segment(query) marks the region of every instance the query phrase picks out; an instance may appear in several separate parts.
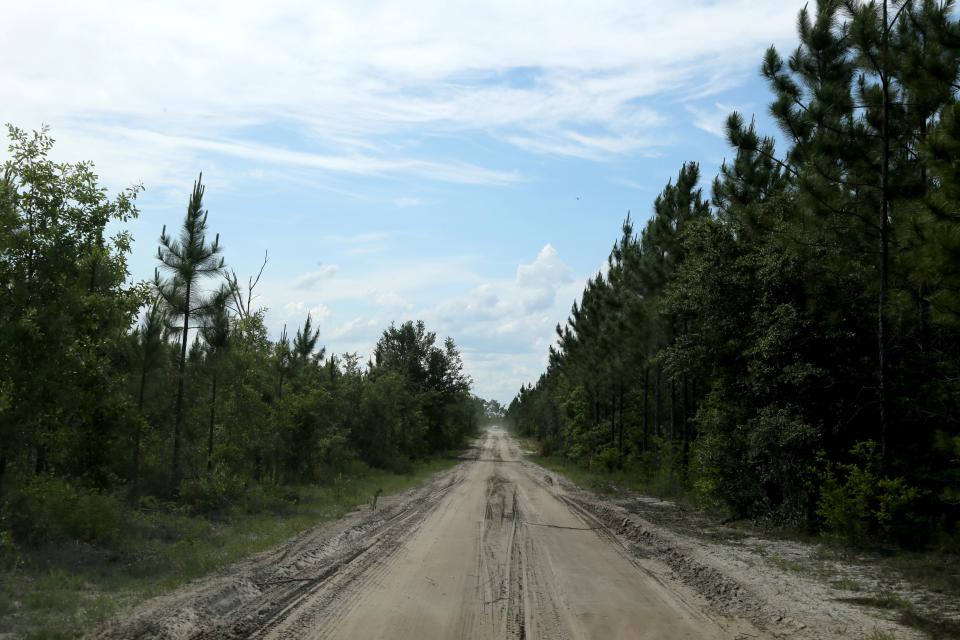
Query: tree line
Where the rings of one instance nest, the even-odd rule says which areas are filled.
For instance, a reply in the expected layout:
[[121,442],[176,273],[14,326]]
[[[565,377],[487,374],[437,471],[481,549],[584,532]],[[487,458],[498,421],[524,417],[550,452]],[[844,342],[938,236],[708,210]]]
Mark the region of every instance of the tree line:
[[771,46],[760,67],[773,95],[768,109],[780,130],[780,143],[734,112],[725,124],[733,159],[723,164],[706,197],[698,163],[685,163],[654,202],[652,216],[639,231],[629,215],[607,261],[609,269],[590,280],[550,350],[548,367],[535,384],[523,387],[508,408],[508,419],[519,432],[538,438],[542,449],[607,469],[625,468],[648,479],[655,488],[726,507],[734,516],[827,531],[851,540],[934,541],[955,538],[960,517],[960,198],[960,31],[953,1],[911,0],[869,2],[821,0],[798,14],[799,45],[786,59]]
[[[0,533],[22,541],[47,538],[57,525],[43,509],[59,499],[61,505],[102,504],[104,495],[137,501],[159,499],[213,511],[253,488],[334,482],[372,467],[404,472],[417,460],[459,447],[474,431],[488,404],[472,395],[459,350],[452,339],[441,340],[420,321],[389,325],[383,332],[368,363],[355,354],[327,355],[310,314],[294,332],[271,339],[265,323],[265,309],[255,307],[254,291],[264,270],[244,283],[227,267],[219,235],[209,232],[202,180],[195,182],[180,229],[160,234],[153,281],[133,281],[127,266],[133,238],[123,225],[137,216],[137,186],[111,199],[89,163],[55,163],[48,157],[54,142],[45,130],[31,134],[9,126],[9,157],[0,176]],[[95,523],[75,535],[95,538]]]

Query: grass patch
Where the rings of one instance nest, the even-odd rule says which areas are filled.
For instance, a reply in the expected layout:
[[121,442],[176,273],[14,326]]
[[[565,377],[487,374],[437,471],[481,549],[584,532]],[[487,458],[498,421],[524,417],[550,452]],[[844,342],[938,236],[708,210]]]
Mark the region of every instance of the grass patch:
[[838,590],[853,591],[858,592],[864,589],[863,585],[858,581],[848,578],[841,578],[831,582],[831,585]]
[[884,559],[906,578],[924,585],[934,592],[953,595],[960,598],[960,556],[953,554],[926,552],[917,552],[900,551]]
[[367,505],[378,488],[387,496],[414,486],[435,473],[451,468],[460,461],[453,455],[417,463],[407,475],[373,469],[330,486],[287,487],[283,490],[288,499],[280,510],[275,506],[251,513],[248,505],[230,508],[212,517],[191,514],[181,510],[130,511],[122,537],[109,547],[95,547],[81,542],[19,549],[19,560],[13,569],[0,574],[0,633],[31,640],[55,640],[73,638],[102,623],[120,609],[168,591],[230,563],[272,547],[320,522],[341,517],[358,506]]
[[[694,503],[689,493],[683,488],[679,478],[673,478],[664,473],[649,479],[641,469],[627,465],[619,469],[610,470],[598,464],[590,467],[557,454],[546,456],[535,453],[528,456],[529,460],[547,469],[565,477],[579,486],[595,493],[610,496],[622,495],[627,492],[634,492],[676,502],[690,507]],[[536,451],[536,443],[524,442],[524,448]]]
[[827,543],[822,545],[816,553],[817,559],[822,562],[838,561],[859,563],[864,561],[863,554],[868,552],[871,564],[882,567],[884,572],[891,573],[910,583],[917,585],[932,592],[960,599],[960,555],[938,551],[918,551],[889,548],[860,549]]
[[801,574],[810,572],[801,562],[778,556],[768,556],[768,561],[782,571]]
[[909,628],[917,630],[923,633],[933,640],[937,640],[960,637],[960,623],[926,614],[920,611],[911,603],[895,593],[884,591],[871,596],[861,596],[841,599],[842,601],[894,612],[897,622]]

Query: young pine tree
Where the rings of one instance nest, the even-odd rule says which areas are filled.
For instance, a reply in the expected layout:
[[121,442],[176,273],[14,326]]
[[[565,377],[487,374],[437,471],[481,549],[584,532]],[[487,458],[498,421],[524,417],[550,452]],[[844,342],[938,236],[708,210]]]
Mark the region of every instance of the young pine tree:
[[162,268],[170,277],[161,281],[159,269],[155,276],[155,286],[166,305],[168,313],[173,320],[181,319],[180,334],[180,356],[178,364],[178,384],[175,409],[175,422],[171,471],[173,490],[177,491],[181,478],[182,437],[185,421],[184,390],[191,315],[209,306],[200,286],[204,279],[222,274],[225,265],[221,253],[218,233],[212,245],[207,243],[207,212],[203,207],[202,201],[204,193],[202,174],[194,184],[184,221],[178,238],[169,237],[164,226],[160,239],[157,256]]
[[144,315],[141,323],[134,332],[133,336],[135,344],[140,376],[138,398],[138,410],[141,418],[136,422],[133,447],[133,459],[132,482],[135,486],[139,477],[141,433],[143,421],[143,411],[145,392],[149,375],[159,364],[165,347],[168,331],[166,313],[161,299],[158,295],[151,302]]

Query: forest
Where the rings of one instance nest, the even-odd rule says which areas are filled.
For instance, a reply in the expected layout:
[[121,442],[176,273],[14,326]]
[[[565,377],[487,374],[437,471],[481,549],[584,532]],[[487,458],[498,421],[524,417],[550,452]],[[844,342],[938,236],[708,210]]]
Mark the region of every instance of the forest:
[[780,131],[765,131],[736,111],[725,122],[731,154],[705,192],[698,162],[685,163],[655,200],[651,218],[640,226],[628,215],[603,271],[591,279],[557,332],[547,368],[535,384],[523,386],[508,408],[508,421],[518,433],[537,439],[543,455],[558,455],[592,469],[623,472],[642,479],[653,490],[726,511],[729,517],[818,532],[854,543],[898,543],[960,551],[960,102],[960,24],[953,3],[923,0],[883,3],[820,1],[801,10],[797,23],[798,47],[786,56],[771,46],[759,65],[770,90],[769,113]]
[[255,291],[264,270],[244,282],[227,264],[224,249],[203,204],[204,186],[199,178],[187,198],[182,226],[160,232],[154,280],[136,282],[127,269],[133,238],[123,225],[138,215],[135,187],[111,199],[89,163],[59,164],[49,158],[54,142],[47,130],[31,133],[9,126],[9,156],[0,179],[0,550],[5,567],[15,561],[17,549],[65,540],[107,544],[115,541],[137,510],[215,514],[238,504],[251,511],[296,498],[295,486],[344,484],[374,468],[405,474],[420,462],[460,447],[475,430],[488,404],[472,395],[458,348],[452,339],[441,340],[420,321],[389,325],[383,332],[368,363],[354,354],[327,354],[309,314],[297,329],[271,340]]

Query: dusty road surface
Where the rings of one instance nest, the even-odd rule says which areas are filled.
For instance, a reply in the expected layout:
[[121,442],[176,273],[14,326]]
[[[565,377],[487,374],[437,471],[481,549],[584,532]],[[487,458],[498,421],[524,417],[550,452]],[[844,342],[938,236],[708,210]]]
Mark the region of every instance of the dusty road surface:
[[775,539],[728,528],[670,503],[638,494],[604,499],[526,460],[509,434],[491,427],[457,466],[401,493],[382,497],[378,509],[360,508],[339,519],[325,521],[271,549],[217,570],[170,593],[147,600],[87,634],[88,639],[205,640],[228,638],[313,639],[587,639],[760,639],[823,640],[924,637],[918,630],[905,628],[895,612],[868,607],[864,599],[875,593],[895,593],[918,603],[915,615],[957,613],[943,598],[902,580],[881,565],[830,560],[819,544]]
[[[463,463],[432,488],[386,516],[380,524],[353,533],[354,544],[329,545],[328,560],[306,562],[303,569],[259,583],[262,593],[212,626],[187,637],[394,639],[468,638],[623,639],[722,639],[766,637],[747,623],[708,613],[704,603],[632,554],[592,516],[565,496],[560,484],[538,466],[523,462],[516,445],[505,431],[492,427],[486,433],[475,460]],[[139,627],[143,636],[178,636],[176,632],[151,634],[149,628]]]

